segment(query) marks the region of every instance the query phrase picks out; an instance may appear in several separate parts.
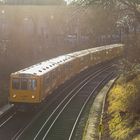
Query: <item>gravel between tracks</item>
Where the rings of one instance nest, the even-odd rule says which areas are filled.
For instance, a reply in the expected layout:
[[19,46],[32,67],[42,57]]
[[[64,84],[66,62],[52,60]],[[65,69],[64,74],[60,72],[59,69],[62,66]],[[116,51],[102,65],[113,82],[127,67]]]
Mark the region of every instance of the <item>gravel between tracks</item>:
[[7,104],[5,105],[4,106],[0,108],[0,117],[3,115],[13,107],[13,105]]
[[102,123],[102,115],[104,111],[104,107],[105,101],[106,96],[110,88],[113,84],[115,80],[115,79],[111,80],[110,80],[99,93],[95,99],[90,110],[89,116],[87,121],[86,126],[84,131],[82,140],[100,140],[101,134],[103,131],[103,126],[101,125]]

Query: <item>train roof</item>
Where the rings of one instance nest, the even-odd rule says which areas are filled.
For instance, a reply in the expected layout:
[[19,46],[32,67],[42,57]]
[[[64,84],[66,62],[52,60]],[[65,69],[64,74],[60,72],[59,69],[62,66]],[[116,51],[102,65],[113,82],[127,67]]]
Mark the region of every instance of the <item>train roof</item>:
[[68,55],[74,57],[74,58],[79,57],[86,55],[90,53],[88,50],[87,48],[87,50],[83,50],[76,52],[74,52],[66,55]]
[[69,61],[71,61],[71,59],[74,59],[70,56],[66,55],[61,55],[63,56],[59,56],[55,58],[50,59],[46,61],[44,61],[35,65],[29,67],[16,72],[11,75],[27,75],[25,74],[29,75],[33,75],[32,76],[36,75],[40,76],[38,75],[42,75],[54,69],[60,65]]
[[122,46],[121,44],[119,45],[120,44],[115,44],[113,45],[108,45],[95,48],[87,49],[88,50],[83,50],[68,54],[56,57],[42,62],[37,64],[21,70],[11,74],[14,75],[28,75],[37,76],[35,75],[39,76],[44,74],[54,69],[60,65],[61,65],[78,57],[79,57],[89,54],[90,52],[94,52],[99,51],[105,49],[107,49],[115,47],[120,47],[120,45]]
[[114,44],[110,45],[107,45],[99,47],[88,49],[90,52],[94,52],[95,50],[95,52],[100,51],[106,49],[108,49],[118,47],[123,47],[123,44]]

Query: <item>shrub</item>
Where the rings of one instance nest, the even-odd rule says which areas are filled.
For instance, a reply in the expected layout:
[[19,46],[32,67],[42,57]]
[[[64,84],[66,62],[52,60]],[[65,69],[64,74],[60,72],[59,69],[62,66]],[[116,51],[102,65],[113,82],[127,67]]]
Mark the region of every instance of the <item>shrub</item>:
[[[109,125],[110,136],[115,140],[127,140],[131,139],[132,140],[133,136],[137,134],[136,132],[140,129],[140,101],[139,103],[140,99],[140,76],[138,71],[134,71],[136,72],[131,72],[131,75],[127,75],[123,74],[121,76],[117,81],[113,88],[111,90],[108,97],[108,102],[109,104],[108,109],[108,113],[111,117],[111,118],[108,123]],[[131,76],[133,75],[134,77]]]

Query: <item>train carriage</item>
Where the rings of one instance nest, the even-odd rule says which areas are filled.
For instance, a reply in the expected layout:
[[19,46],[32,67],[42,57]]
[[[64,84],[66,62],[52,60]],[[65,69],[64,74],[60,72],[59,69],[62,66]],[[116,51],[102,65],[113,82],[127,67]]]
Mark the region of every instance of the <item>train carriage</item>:
[[[40,90],[40,85],[39,87],[40,83],[39,85],[40,81],[40,79],[38,79],[38,77],[31,74],[12,74],[11,77],[10,94],[13,96],[10,96],[10,100],[14,101],[15,102],[26,102],[30,103],[35,102],[33,103],[41,101],[38,99],[40,99],[39,97],[40,95],[38,94]],[[34,95],[36,95],[36,99],[35,97]]]
[[73,73],[76,73],[74,74],[79,73],[80,67],[81,69],[80,61],[80,57],[79,57],[81,54],[81,52],[73,52],[75,53],[68,54],[66,55],[73,57],[72,65],[73,69]]
[[19,109],[28,107],[30,105],[31,107],[39,104],[43,102],[48,95],[60,85],[73,76],[83,70],[89,67],[108,60],[118,57],[122,54],[123,50],[123,45],[121,44],[114,44],[116,45],[101,46],[103,47],[94,48],[80,51],[60,56],[40,63],[19,71],[11,74],[10,87],[10,95],[9,100],[10,102],[15,104]]

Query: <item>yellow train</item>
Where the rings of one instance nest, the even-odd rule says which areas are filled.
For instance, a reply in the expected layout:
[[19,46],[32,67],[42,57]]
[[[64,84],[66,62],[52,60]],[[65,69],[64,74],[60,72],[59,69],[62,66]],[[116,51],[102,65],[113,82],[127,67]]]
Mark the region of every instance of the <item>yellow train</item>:
[[91,66],[95,65],[104,61],[110,60],[121,55],[123,51],[123,45],[121,44],[116,44],[112,45],[102,46],[101,47],[84,50],[64,55],[48,60],[29,67],[16,72],[11,74],[10,79],[10,94],[9,101],[19,108],[25,108],[29,106],[30,105],[31,107],[35,106],[39,104],[55,89],[65,81],[69,79],[76,74],[85,69]]

